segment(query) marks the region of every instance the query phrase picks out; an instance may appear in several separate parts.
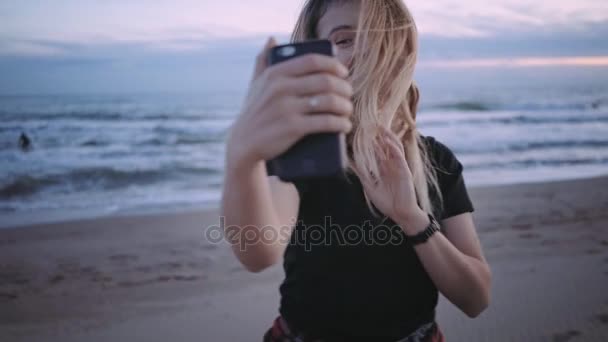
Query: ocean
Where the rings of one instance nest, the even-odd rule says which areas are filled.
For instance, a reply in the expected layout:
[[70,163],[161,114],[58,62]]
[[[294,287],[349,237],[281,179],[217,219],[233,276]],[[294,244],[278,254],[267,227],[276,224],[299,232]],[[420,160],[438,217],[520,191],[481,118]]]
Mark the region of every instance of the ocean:
[[[0,95],[0,227],[43,221],[125,213],[185,210],[217,206],[221,191],[226,131],[239,111],[245,91],[244,87],[235,87],[235,92],[206,90],[200,93],[61,94],[49,95]],[[500,73],[503,77],[479,77],[482,73],[460,72],[421,81],[422,102],[417,120],[421,133],[435,137],[450,147],[464,166],[465,183],[469,186],[521,183],[576,178],[608,174],[608,72],[585,69],[556,76],[557,71],[545,70],[533,75],[519,69],[520,77],[514,77],[508,70]],[[32,143],[31,150],[22,151],[17,144],[22,132],[28,135]]]

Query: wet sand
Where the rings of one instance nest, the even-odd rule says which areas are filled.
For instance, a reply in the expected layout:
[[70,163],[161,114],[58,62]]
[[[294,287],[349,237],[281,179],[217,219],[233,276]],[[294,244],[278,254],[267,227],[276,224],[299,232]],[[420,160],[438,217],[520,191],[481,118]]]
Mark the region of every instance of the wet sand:
[[[207,228],[218,223],[217,209],[197,212],[101,218],[6,229],[0,229],[0,341],[168,341],[259,341],[278,311],[278,288],[283,275],[279,265],[258,274],[247,273],[238,263],[226,243],[211,243],[206,236]],[[474,188],[469,190],[475,208],[474,219],[488,260],[493,270],[492,301],[489,308],[476,319],[469,319],[443,298],[439,306],[438,321],[448,341],[608,341],[608,181],[607,176],[580,180]]]

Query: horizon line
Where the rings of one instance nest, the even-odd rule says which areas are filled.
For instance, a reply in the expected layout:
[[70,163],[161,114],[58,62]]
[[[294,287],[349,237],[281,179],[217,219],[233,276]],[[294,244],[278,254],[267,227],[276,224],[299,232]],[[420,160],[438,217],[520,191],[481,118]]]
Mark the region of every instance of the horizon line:
[[419,61],[419,67],[444,68],[464,68],[487,67],[540,67],[563,66],[607,67],[608,67],[608,56],[569,56],[565,57],[521,57],[499,58],[478,58],[464,59]]

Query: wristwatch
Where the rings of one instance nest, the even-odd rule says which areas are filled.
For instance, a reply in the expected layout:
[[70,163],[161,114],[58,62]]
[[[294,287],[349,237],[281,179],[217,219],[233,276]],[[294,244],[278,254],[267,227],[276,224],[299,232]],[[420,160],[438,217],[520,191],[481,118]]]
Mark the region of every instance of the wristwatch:
[[430,221],[429,225],[425,229],[424,231],[420,232],[415,235],[411,236],[406,236],[408,241],[410,245],[414,246],[419,244],[424,243],[436,232],[441,231],[440,226],[438,222],[434,217],[434,216],[429,213],[427,213]]

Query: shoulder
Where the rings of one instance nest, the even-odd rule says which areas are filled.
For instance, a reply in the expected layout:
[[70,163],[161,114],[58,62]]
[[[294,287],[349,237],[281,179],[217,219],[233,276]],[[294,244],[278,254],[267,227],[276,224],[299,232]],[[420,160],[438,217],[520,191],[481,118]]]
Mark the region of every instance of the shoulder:
[[442,196],[442,203],[439,216],[442,220],[466,212],[473,212],[474,208],[466,187],[463,175],[463,166],[450,147],[432,136],[422,136],[422,140],[427,144],[427,149],[435,169],[438,183]]
[[422,141],[424,141],[427,147],[427,152],[429,153],[429,157],[433,160],[433,164],[435,165],[437,170],[441,173],[446,172],[450,173],[457,172],[457,173],[462,171],[462,165],[451,148],[444,143],[433,136],[425,136],[421,134]]

